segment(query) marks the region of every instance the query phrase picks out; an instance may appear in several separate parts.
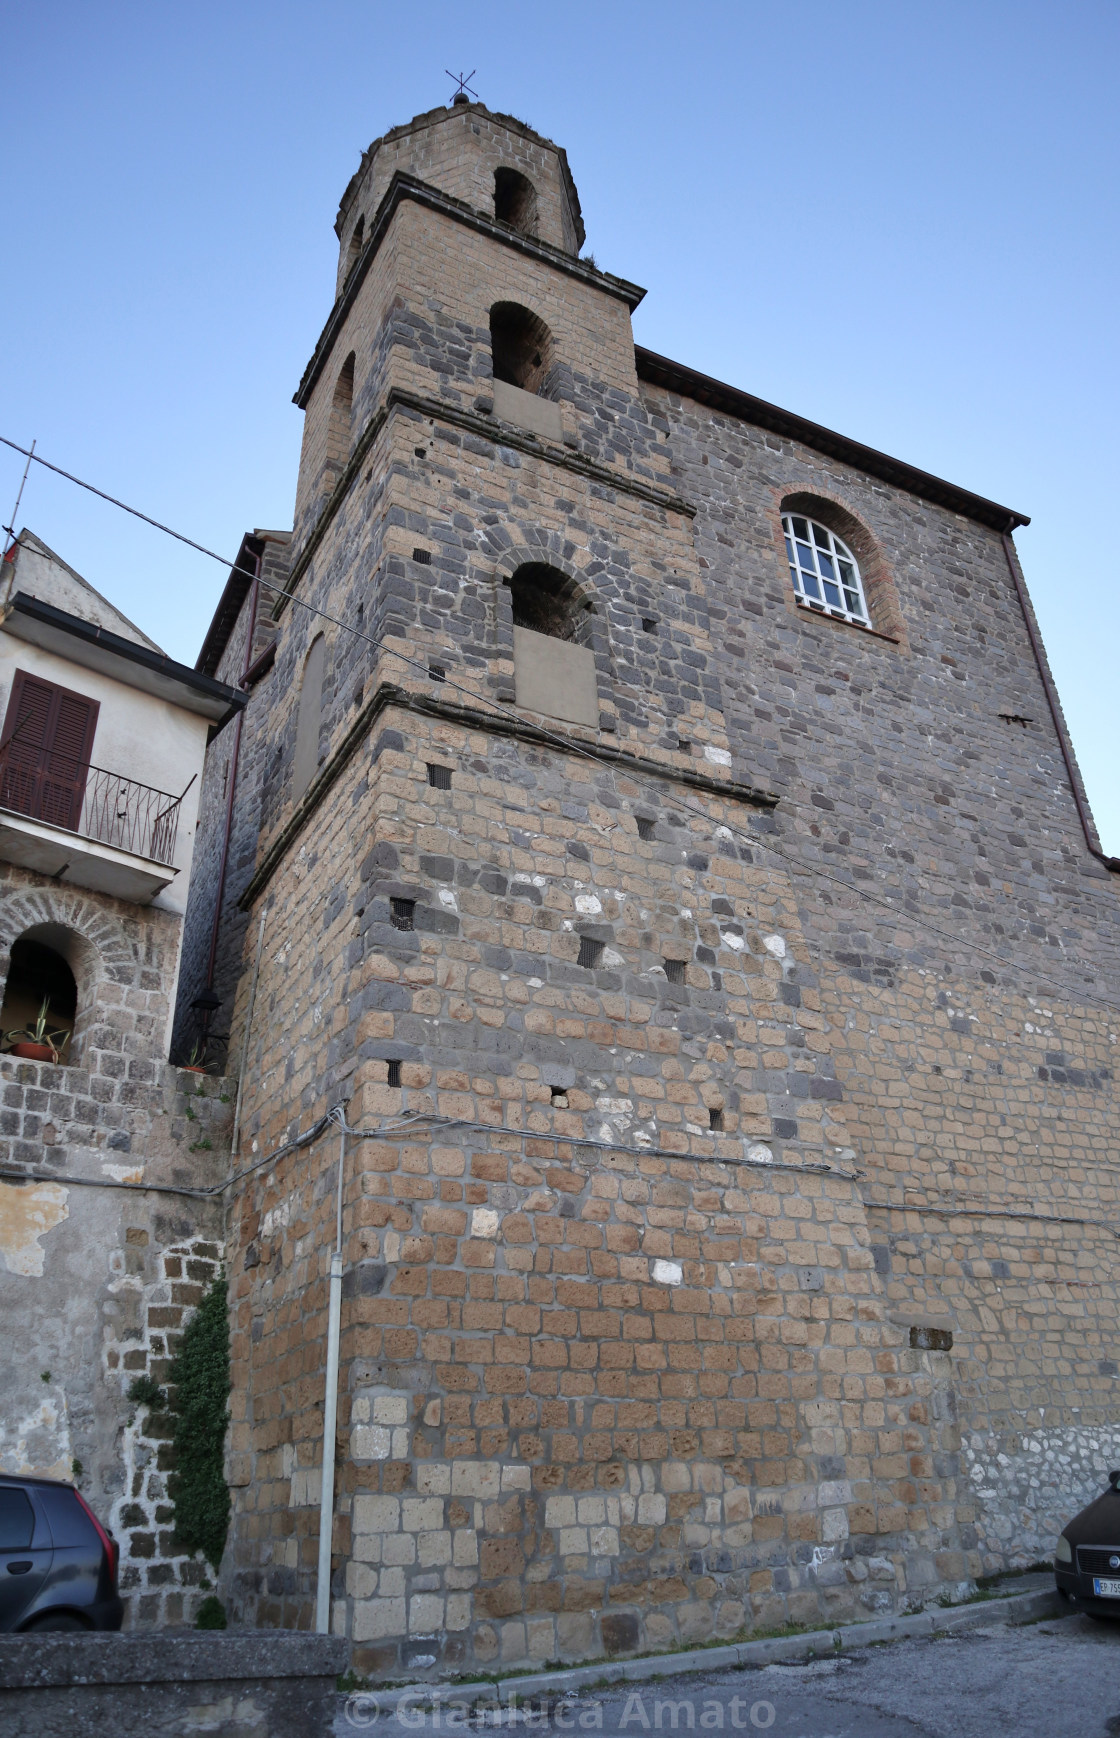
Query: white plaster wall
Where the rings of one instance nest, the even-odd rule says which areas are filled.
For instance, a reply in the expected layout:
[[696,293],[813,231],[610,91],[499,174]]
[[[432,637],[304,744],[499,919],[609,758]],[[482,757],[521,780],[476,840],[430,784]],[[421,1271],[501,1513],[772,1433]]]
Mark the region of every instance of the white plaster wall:
[[19,552],[15,565],[14,588],[150,649],[160,651],[159,647],[85,580],[50,551],[28,532],[21,533]]
[[93,764],[177,796],[194,780],[181,806],[174,862],[178,872],[173,882],[150,903],[182,916],[186,907],[208,726],[207,719],[39,648],[8,633],[0,632],[0,717],[6,713],[17,668],[97,700],[100,706],[91,756]]

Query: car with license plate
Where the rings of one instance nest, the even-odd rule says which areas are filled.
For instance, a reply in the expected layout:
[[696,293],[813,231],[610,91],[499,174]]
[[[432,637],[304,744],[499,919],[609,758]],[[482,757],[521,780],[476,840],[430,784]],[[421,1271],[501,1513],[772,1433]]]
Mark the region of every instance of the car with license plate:
[[1059,1595],[1091,1617],[1120,1619],[1120,1468],[1108,1473],[1108,1488],[1064,1527],[1057,1542],[1054,1563],[1055,1578]]
[[119,1630],[124,1610],[117,1588],[118,1547],[74,1485],[47,1479],[14,1477],[0,1474],[0,1633],[48,1630]]

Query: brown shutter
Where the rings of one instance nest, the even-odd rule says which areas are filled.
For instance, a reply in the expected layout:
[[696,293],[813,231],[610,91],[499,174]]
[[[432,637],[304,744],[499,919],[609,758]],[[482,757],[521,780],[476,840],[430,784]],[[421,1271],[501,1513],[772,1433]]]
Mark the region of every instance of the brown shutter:
[[99,708],[97,701],[21,671],[16,672],[3,730],[3,772],[0,778],[0,805],[73,831],[79,829],[89,761]]

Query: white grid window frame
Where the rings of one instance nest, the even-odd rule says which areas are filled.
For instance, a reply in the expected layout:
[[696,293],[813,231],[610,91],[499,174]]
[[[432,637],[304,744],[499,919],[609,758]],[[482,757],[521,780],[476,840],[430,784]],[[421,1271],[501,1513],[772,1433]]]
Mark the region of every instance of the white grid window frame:
[[857,561],[846,545],[828,529],[804,514],[786,513],[781,516],[792,583],[799,604],[818,613],[826,614],[866,629],[872,627]]

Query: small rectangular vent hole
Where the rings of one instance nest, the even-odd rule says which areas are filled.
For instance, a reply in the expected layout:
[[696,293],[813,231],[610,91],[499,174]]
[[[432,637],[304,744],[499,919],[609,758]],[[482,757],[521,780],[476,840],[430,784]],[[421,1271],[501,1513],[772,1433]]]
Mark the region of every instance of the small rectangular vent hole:
[[649,633],[655,632],[658,624],[655,618],[648,618],[642,617],[642,627],[644,632]]
[[387,1064],[388,1075],[387,1083],[390,1088],[400,1088],[402,1083],[401,1076],[402,1064],[400,1060],[389,1060]]
[[390,902],[391,906],[391,920],[393,927],[403,931],[411,931],[414,927],[414,920],[415,900],[392,897]]
[[423,565],[431,565],[432,559],[430,551],[418,547],[413,549],[413,560],[417,563]]
[[709,1108],[709,1124],[710,1130],[715,1132],[722,1131],[724,1127],[724,1113],[722,1108]]
[[581,938],[577,965],[593,970],[598,964],[604,949],[605,943],[585,936]]
[[428,672],[429,677],[432,681],[441,682],[445,681],[447,673],[445,667],[434,663],[430,663]]
[[664,959],[664,970],[669,983],[684,984],[686,975],[686,962],[679,959]]
[[679,737],[677,745],[678,751],[685,754],[691,753],[692,744],[690,739]]
[[428,786],[439,789],[450,789],[452,785],[452,769],[438,764],[427,763]]
[[654,835],[655,823],[646,817],[638,816],[636,819],[637,830],[640,838],[647,841],[653,839]]

